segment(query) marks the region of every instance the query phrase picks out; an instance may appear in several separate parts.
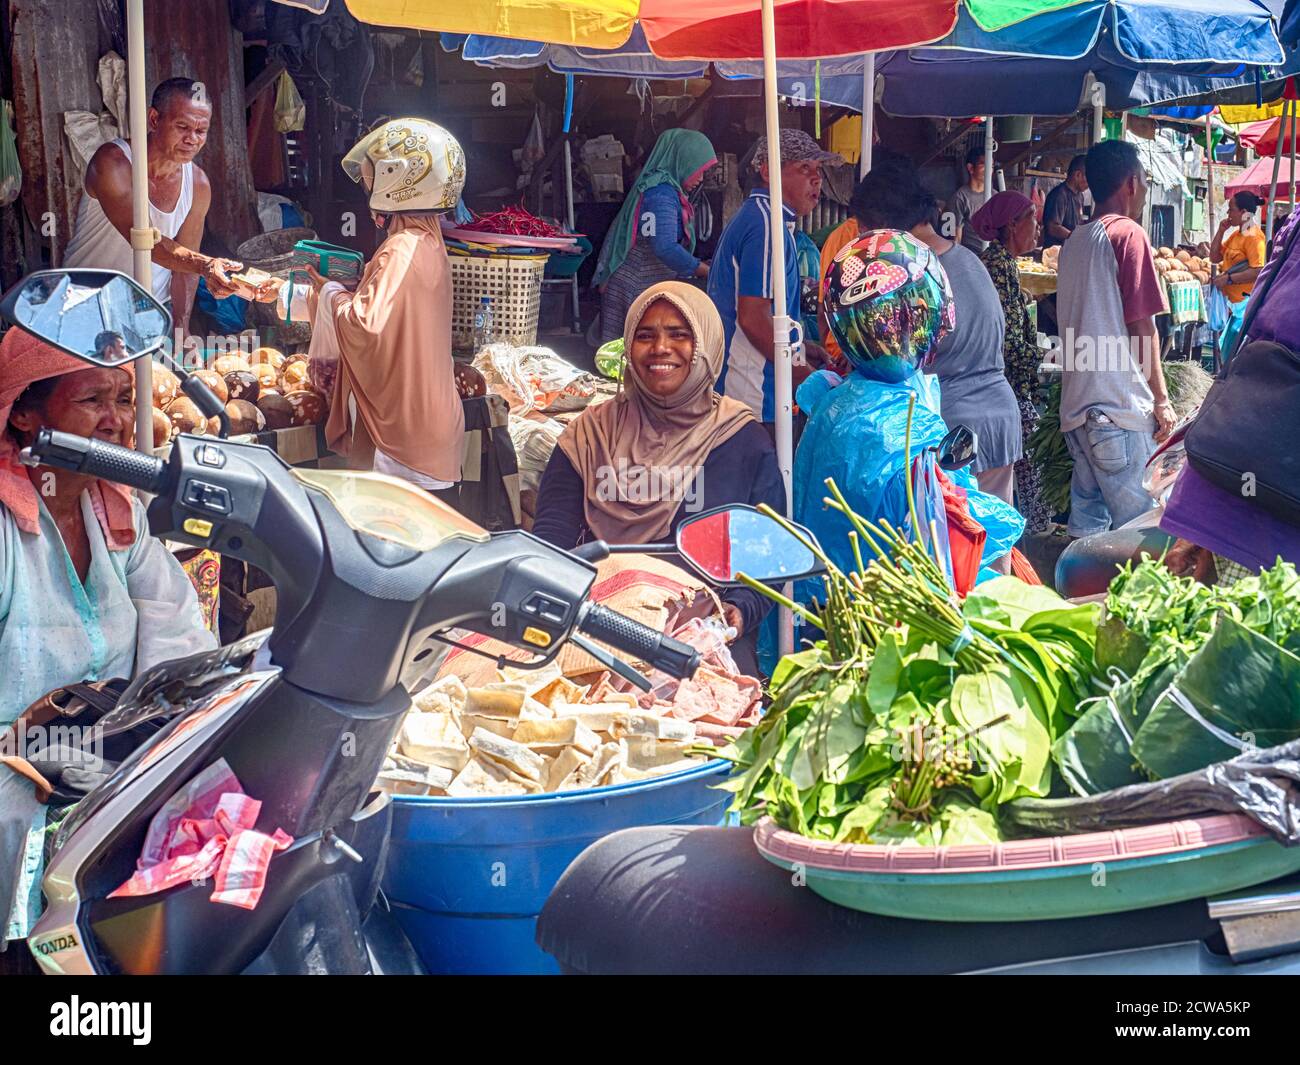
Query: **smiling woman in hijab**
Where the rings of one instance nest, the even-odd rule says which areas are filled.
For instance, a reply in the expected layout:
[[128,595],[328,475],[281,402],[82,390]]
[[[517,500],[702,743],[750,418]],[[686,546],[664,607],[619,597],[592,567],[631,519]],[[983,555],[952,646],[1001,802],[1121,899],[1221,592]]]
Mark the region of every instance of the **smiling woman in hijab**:
[[691,196],[701,184],[707,171],[718,163],[711,141],[698,131],[671,128],[661,134],[608,233],[599,257],[594,283],[603,287],[600,344],[620,336],[628,306],[651,285],[665,280],[708,277],[708,264],[695,257],[696,234]]
[[[678,524],[691,515],[729,504],[768,504],[784,514],[785,494],[771,439],[748,407],[713,390],[723,359],[724,330],[716,308],[703,292],[686,283],[669,281],[652,286],[633,303],[626,316],[624,333],[627,361],[618,397],[584,411],[562,434],[541,481],[534,534],[564,549],[598,538],[614,544],[647,544],[671,539]],[[744,588],[727,590],[722,597],[728,621],[743,635],[753,636],[771,601]]]

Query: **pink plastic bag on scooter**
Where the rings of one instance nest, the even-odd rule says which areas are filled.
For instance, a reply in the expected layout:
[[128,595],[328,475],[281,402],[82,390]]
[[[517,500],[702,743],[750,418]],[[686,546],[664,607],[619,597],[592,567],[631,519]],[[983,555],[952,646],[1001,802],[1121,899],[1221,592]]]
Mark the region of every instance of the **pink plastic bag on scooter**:
[[215,879],[211,901],[253,909],[260,899],[272,855],[290,845],[294,839],[278,828],[272,836],[253,830],[262,804],[246,794],[223,758],[199,774],[166,802],[150,823],[136,873],[107,897],[142,896],[183,884]]

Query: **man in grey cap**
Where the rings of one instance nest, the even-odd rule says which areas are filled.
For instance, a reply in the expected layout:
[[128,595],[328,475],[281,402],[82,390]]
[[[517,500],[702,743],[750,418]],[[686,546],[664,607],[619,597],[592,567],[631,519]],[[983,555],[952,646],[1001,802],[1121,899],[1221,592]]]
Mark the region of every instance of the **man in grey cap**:
[[[761,179],[721,235],[713,257],[707,291],[719,310],[725,329],[727,352],[717,390],[748,405],[770,429],[775,421],[772,251],[772,207],[770,199],[766,136],[759,140],[752,162]],[[821,197],[822,165],[841,165],[846,161],[839,155],[823,150],[807,132],[788,129],[780,131],[780,144],[785,242],[785,286],[788,315],[798,321],[800,286],[794,230],[796,219],[812,211]],[[827,356],[820,346],[806,338],[805,347],[809,363],[822,364]],[[793,366],[793,383],[796,388],[811,370],[810,366]]]

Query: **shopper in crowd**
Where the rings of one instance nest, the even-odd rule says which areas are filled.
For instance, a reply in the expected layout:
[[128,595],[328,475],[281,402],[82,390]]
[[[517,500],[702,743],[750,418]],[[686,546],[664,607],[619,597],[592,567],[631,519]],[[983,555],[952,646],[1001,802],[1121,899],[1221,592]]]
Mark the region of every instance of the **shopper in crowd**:
[[[944,339],[952,332],[957,315],[947,274],[930,248],[906,231],[871,230],[841,252],[822,286],[827,317],[852,368],[841,383],[822,370],[803,384],[797,396],[809,419],[796,454],[792,480],[795,521],[809,528],[834,562],[848,573],[857,566],[846,517],[824,505],[828,479],[833,480],[854,511],[871,522],[887,521],[898,529],[910,526],[907,483],[911,460],[939,444],[950,428],[940,410],[941,387],[928,372]],[[964,472],[950,475],[965,492],[966,517],[979,525],[977,514],[994,515],[1015,541],[1024,525],[1008,503],[981,492]],[[982,539],[973,557],[962,556],[975,566],[956,565],[959,588],[969,589],[977,572],[1007,551]],[[808,581],[798,588],[802,598],[821,594],[820,581]],[[950,526],[951,544],[974,544]],[[911,455],[907,453],[909,403]],[[920,517],[923,529],[929,527],[926,515]],[[928,506],[924,492],[918,506]]]
[[[1004,324],[1002,363],[1018,407],[1019,431],[1022,443],[1026,442],[1040,421],[1034,399],[1038,384],[1038,369],[1041,359],[1020,281],[1016,258],[1035,248],[1037,235],[1036,211],[1032,200],[1013,190],[997,194],[972,217],[971,226],[988,243],[981,259],[1000,301]],[[1041,474],[1026,450],[1016,462],[1014,480],[1018,508],[1025,517],[1029,533],[1040,533],[1048,529],[1052,516],[1042,499]]]
[[[217,640],[205,626],[194,587],[168,549],[150,533],[144,506],[128,489],[85,475],[51,467],[26,468],[18,456],[42,427],[128,447],[132,443],[134,423],[133,377],[129,368],[97,368],[72,358],[14,326],[0,343],[0,678],[0,738],[38,699],[66,685],[132,678],[162,662],[217,648]],[[44,831],[28,832],[44,809],[35,799],[34,782],[21,759],[0,763],[0,942],[27,936],[29,916],[39,906]],[[2,744],[0,757],[20,755],[11,744]]]
[[602,247],[593,283],[603,287],[600,338],[602,344],[621,336],[628,306],[648,287],[660,281],[708,277],[709,264],[693,255],[696,242],[692,196],[700,187],[708,171],[718,163],[713,145],[703,133],[674,127],[661,134],[614,221]]
[[1265,232],[1258,222],[1258,211],[1264,201],[1251,192],[1243,190],[1228,198],[1227,215],[1218,228],[1211,243],[1210,258],[1219,269],[1211,284],[1227,298],[1231,313],[1220,344],[1221,350],[1230,355],[1244,318],[1245,307],[1257,278],[1265,262],[1267,252]]
[[[708,291],[722,318],[726,340],[726,355],[720,387],[724,394],[745,404],[774,432],[775,418],[772,247],[772,206],[770,200],[767,140],[761,137],[752,160],[761,180],[721,234],[709,276]],[[785,228],[785,292],[789,317],[798,320],[801,290],[796,243],[792,232],[796,219],[813,211],[821,197],[822,165],[842,165],[841,156],[823,150],[808,133],[787,128],[780,133],[781,176],[783,187],[782,215]],[[806,364],[792,367],[795,387],[809,374],[811,364],[821,365],[827,353],[813,340],[805,340]]]
[[[874,152],[871,170],[860,179],[850,199],[848,218],[828,234],[821,248],[819,278],[828,276],[830,267],[836,256],[845,246],[853,242],[869,228],[861,217],[861,206],[870,202],[871,194],[864,190],[864,183],[870,183],[869,188],[878,187],[882,175],[899,168],[909,172],[915,168],[908,156],[888,150]],[[820,322],[821,343],[832,359],[832,365],[844,368],[838,343],[823,316]]]
[[[941,415],[948,428],[964,424],[977,434],[977,455],[972,470],[981,489],[1012,504],[1015,484],[1013,469],[1022,452],[1021,416],[1003,368],[1004,317],[999,295],[980,259],[967,249],[940,235],[934,227],[936,200],[923,188],[914,169],[905,162],[885,168],[873,169],[858,186],[850,207],[866,229],[898,229],[910,232],[935,253],[952,289],[955,325],[937,345],[929,370],[940,380]],[[998,569],[1009,573],[1010,558],[1000,559]]]
[[984,204],[986,197],[986,162],[984,146],[970,148],[966,156],[964,165],[966,180],[949,199],[941,228],[942,233],[979,255],[984,250],[985,242],[977,235],[969,224],[973,214]]
[[1071,159],[1068,167],[1066,179],[1049,192],[1044,205],[1043,220],[1043,247],[1048,248],[1061,245],[1084,220],[1084,193],[1088,188],[1086,172],[1086,156],[1081,154]]
[[[452,282],[438,215],[455,207],[465,182],[465,158],[459,143],[442,127],[423,119],[406,118],[388,121],[366,135],[342,161],[346,174],[366,188],[373,222],[387,233],[352,293],[308,267],[314,291],[312,316],[316,329],[332,328],[337,335],[338,361],[332,384],[326,435],[329,447],[350,457],[352,465],[408,480],[452,505],[456,504],[464,451],[464,413],[455,378],[451,346]],[[316,309],[321,303],[329,313],[324,323]]]
[[[187,78],[171,78],[156,86],[148,113],[147,154],[150,223],[162,236],[152,252],[152,288],[155,298],[170,305],[175,327],[186,330],[200,276],[215,297],[221,298],[235,293],[229,277],[243,265],[228,259],[207,257],[199,252],[211,199],[211,183],[203,170],[194,160],[206,142],[213,108],[201,84]],[[64,254],[63,266],[117,270],[130,276],[134,271],[130,232],[134,224],[131,145],[123,138],[116,138],[100,146],[88,163],[72,237]],[[258,296],[269,301],[275,298],[276,287],[269,285]]]
[[1166,391],[1154,316],[1167,310],[1149,239],[1139,223],[1149,186],[1136,148],[1124,141],[1105,141],[1091,148],[1086,159],[1087,178],[1096,204],[1095,219],[1076,229],[1062,247],[1058,271],[1057,311],[1063,346],[1060,422],[1073,462],[1069,532],[1077,537],[1123,525],[1154,506],[1142,483],[1145,466],[1158,440],[1163,439],[1175,424],[1175,415]]
[[[626,316],[624,335],[627,363],[618,397],[585,410],[561,435],[540,483],[533,534],[566,550],[593,538],[620,545],[670,541],[678,525],[689,516],[731,503],[766,504],[783,513],[786,497],[772,442],[748,406],[714,391],[723,360],[724,332],[718,312],[705,294],[689,284],[671,281],[653,285],[634,301]],[[744,588],[728,590],[723,596],[726,619],[744,637],[742,669],[755,673],[754,640],[771,601]]]

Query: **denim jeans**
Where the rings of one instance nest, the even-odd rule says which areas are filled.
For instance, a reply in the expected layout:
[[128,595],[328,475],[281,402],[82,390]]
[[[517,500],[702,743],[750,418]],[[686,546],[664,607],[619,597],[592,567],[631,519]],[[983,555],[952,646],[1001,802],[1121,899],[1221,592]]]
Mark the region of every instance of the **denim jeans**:
[[1096,407],[1088,411],[1085,425],[1067,432],[1065,439],[1074,464],[1071,486],[1071,507],[1068,528],[1069,535],[1079,537],[1118,528],[1149,510],[1156,504],[1142,485],[1146,464],[1156,447],[1151,431],[1122,429]]

